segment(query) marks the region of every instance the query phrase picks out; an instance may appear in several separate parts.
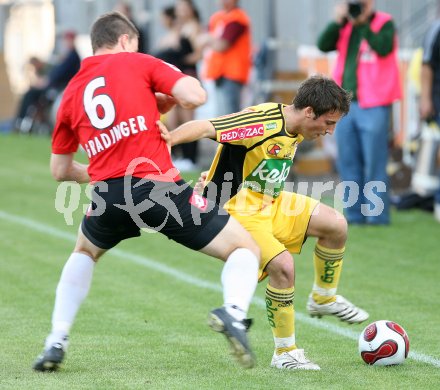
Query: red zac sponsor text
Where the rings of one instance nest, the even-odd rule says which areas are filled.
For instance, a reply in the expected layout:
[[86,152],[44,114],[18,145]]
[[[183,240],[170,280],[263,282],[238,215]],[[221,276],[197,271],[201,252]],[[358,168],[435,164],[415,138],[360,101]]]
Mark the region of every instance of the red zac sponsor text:
[[220,138],[220,142],[227,142],[260,136],[264,135],[264,126],[261,122],[260,124],[256,124],[251,126],[238,128],[229,130],[221,133]]

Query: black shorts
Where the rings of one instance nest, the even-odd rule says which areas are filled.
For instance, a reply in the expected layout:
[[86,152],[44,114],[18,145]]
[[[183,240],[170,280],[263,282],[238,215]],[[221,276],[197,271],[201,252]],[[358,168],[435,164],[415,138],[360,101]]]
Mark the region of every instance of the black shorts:
[[221,208],[211,201],[194,193],[189,184],[182,180],[178,182],[163,182],[127,177],[106,180],[95,184],[92,195],[92,203],[83,219],[81,227],[84,234],[93,244],[102,249],[110,249],[124,239],[139,236],[141,228],[152,229],[162,233],[171,239],[191,249],[198,250],[204,247],[212,241],[224,227],[230,216]]

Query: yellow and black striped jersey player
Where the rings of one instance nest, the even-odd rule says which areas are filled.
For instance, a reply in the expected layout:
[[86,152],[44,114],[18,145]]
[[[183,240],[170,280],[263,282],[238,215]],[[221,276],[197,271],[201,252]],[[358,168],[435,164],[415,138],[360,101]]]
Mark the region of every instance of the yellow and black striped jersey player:
[[164,126],[160,126],[163,138],[170,146],[203,138],[215,139],[219,144],[215,157],[208,172],[202,175],[205,196],[215,199],[220,204],[249,231],[261,249],[260,281],[267,277],[266,300],[267,315],[273,334],[275,349],[271,365],[281,369],[299,369],[320,370],[319,365],[306,358],[303,350],[297,347],[295,336],[294,313],[294,263],[292,254],[299,254],[306,237],[317,237],[313,258],[315,275],[312,291],[307,302],[307,311],[313,316],[334,315],[349,323],[359,323],[368,319],[368,313],[336,293],[340,277],[347,236],[347,222],[343,215],[336,210],[310,197],[283,190],[298,145],[303,140],[312,140],[327,134],[332,134],[339,119],[349,111],[350,95],[332,80],[322,76],[313,76],[302,83],[291,105],[275,103],[265,103],[247,108],[240,112],[208,120],[197,120],[188,122],[169,132]]

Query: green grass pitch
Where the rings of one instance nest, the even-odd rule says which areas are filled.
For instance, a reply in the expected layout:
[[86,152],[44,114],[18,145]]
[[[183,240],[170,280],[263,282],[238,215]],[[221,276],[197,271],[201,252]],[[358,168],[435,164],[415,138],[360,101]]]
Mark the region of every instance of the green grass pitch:
[[[440,226],[429,214],[417,211],[394,213],[391,227],[351,227],[339,293],[371,312],[371,320],[388,319],[400,323],[410,335],[411,355],[402,366],[390,367],[368,367],[358,356],[356,339],[365,325],[347,325],[333,318],[311,319],[306,315],[305,305],[313,280],[312,260],[313,240],[307,242],[302,254],[296,257],[296,281],[295,304],[297,312],[296,334],[298,344],[321,368],[321,372],[296,372],[280,371],[269,367],[274,345],[263,305],[265,283],[260,284],[249,314],[256,321],[249,336],[258,360],[255,369],[245,370],[237,367],[229,355],[226,341],[207,327],[206,318],[210,309],[221,305],[220,274],[222,263],[184,248],[158,234],[149,234],[124,242],[102,258],[96,268],[91,293],[81,309],[71,334],[71,341],[64,367],[55,374],[34,373],[30,367],[41,349],[49,328],[55,288],[63,265],[72,249],[76,230],[82,214],[82,206],[73,215],[74,225],[66,225],[62,214],[56,211],[54,201],[58,183],[51,178],[49,171],[50,142],[47,138],[1,135],[0,143],[0,389],[372,389],[440,389],[440,243]],[[88,204],[83,185],[79,204]]]

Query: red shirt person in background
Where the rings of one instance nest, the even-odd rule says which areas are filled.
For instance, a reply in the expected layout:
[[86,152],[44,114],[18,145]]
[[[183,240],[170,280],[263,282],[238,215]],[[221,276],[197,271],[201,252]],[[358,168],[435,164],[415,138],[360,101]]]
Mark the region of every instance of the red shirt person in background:
[[[206,93],[195,78],[182,74],[179,70],[154,57],[136,52],[138,47],[138,33],[134,25],[124,16],[116,11],[100,16],[93,26],[91,36],[94,56],[84,59],[80,70],[65,90],[53,136],[51,172],[58,181],[94,182],[91,206],[82,222],[74,250],[64,267],[56,292],[56,298],[52,318],[52,330],[46,340],[44,350],[32,367],[38,371],[55,371],[62,363],[67,347],[70,330],[78,310],[89,291],[95,262],[108,250],[124,239],[139,236],[141,228],[146,227],[159,231],[182,245],[218,258],[226,262],[222,272],[224,306],[210,312],[210,323],[214,330],[224,333],[235,349],[235,356],[244,367],[251,367],[255,361],[247,340],[245,317],[256,286],[259,260],[259,249],[251,237],[235,219],[220,212],[217,205],[194,193],[191,187],[180,178],[170,159],[170,153],[160,134],[157,123],[160,113],[169,110],[175,103],[190,109],[205,103]],[[74,161],[74,154],[80,144],[89,156],[89,166]]]

